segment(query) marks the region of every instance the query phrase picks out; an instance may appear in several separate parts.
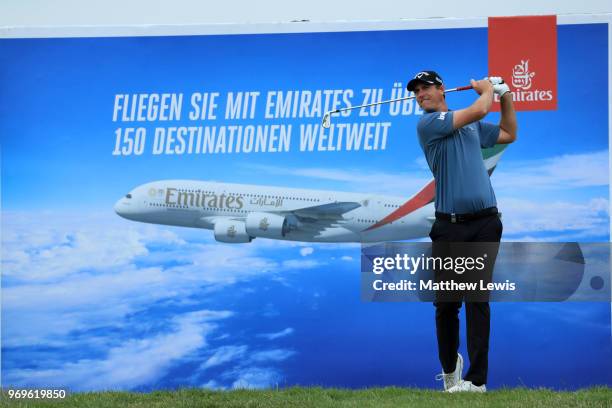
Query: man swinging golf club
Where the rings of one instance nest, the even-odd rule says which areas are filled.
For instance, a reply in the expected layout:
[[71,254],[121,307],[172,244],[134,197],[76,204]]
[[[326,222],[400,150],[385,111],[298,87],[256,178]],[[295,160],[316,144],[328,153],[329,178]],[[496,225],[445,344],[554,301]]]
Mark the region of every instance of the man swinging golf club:
[[[476,81],[471,79],[471,86],[479,96],[474,103],[465,109],[449,111],[444,94],[444,85],[440,76],[435,71],[421,71],[407,85],[408,90],[414,92],[418,104],[425,111],[417,126],[419,141],[435,179],[436,187],[435,201],[436,219],[429,234],[433,242],[500,242],[503,227],[498,216],[496,200],[482,156],[481,148],[510,143],[516,140],[517,124],[512,95],[507,85],[498,77]],[[467,347],[471,366],[462,379],[463,359],[459,352],[459,321],[458,317],[461,301],[440,301],[436,296],[435,307],[436,328],[439,358],[444,372],[436,378],[444,381],[444,390],[450,392],[486,392],[490,323],[490,310],[488,302],[466,302]],[[501,119],[499,125],[483,122],[492,105],[494,94],[499,96],[501,103]]]

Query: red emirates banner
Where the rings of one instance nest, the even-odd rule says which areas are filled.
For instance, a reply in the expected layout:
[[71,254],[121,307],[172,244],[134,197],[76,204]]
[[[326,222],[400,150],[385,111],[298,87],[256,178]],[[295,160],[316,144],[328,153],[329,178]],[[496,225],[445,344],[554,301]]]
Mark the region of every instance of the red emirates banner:
[[[539,110],[555,110],[557,106],[557,27],[556,16],[524,16],[522,17],[492,17],[488,19],[488,68],[489,76],[501,76],[509,86],[513,94],[515,108],[520,111]],[[499,111],[500,107],[497,96],[492,111]]]

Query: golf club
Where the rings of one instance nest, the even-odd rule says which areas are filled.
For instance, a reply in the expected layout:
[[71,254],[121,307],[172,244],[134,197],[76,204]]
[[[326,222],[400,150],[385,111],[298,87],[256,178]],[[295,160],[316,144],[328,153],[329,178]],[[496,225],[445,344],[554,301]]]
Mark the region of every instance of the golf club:
[[[323,128],[330,128],[331,124],[331,115],[334,114],[354,109],[372,106],[376,105],[389,103],[401,101],[405,100],[414,99],[415,95],[396,99],[389,100],[362,105],[339,109],[334,110],[326,112],[323,117],[322,124]],[[445,90],[444,93],[454,92],[458,91],[462,91],[472,89],[472,85],[467,85],[469,86],[458,87]]]

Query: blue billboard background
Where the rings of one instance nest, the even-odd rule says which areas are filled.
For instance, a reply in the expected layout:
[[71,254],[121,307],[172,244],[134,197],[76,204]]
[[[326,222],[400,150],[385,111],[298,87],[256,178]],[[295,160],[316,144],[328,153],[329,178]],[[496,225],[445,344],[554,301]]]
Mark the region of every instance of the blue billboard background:
[[[123,389],[146,390],[185,387],[227,388],[314,385],[355,388],[382,385],[437,387],[433,377],[439,372],[432,305],[360,303],[359,245],[292,243],[259,239],[245,246],[215,243],[210,231],[137,224],[119,218],[111,209],[116,200],[135,186],[153,180],[176,178],[411,196],[431,178],[415,135],[417,114],[390,116],[384,107],[378,117],[334,117],[334,123],[391,122],[385,150],[299,152],[299,124],[319,124],[320,118],[265,119],[262,99],[252,120],[218,120],[200,125],[293,124],[292,149],[288,152],[182,155],[113,156],[116,128],[123,126],[192,126],[193,120],[136,124],[112,122],[116,94],[219,92],[221,105],[227,92],[283,90],[353,89],[357,105],[363,88],[382,88],[387,99],[394,84],[423,69],[436,69],[450,88],[487,75],[487,29],[459,29],[169,37],[32,39],[0,40],[0,131],[2,154],[2,385],[68,387],[75,390]],[[518,112],[519,140],[508,148],[492,178],[504,222],[504,240],[609,242],[608,26],[604,24],[558,26],[558,111]],[[543,386],[572,389],[595,384],[612,384],[610,303],[529,303],[525,304],[493,304],[489,386]],[[447,95],[451,109],[465,107],[475,99],[472,92]],[[491,113],[487,120],[498,121],[498,114]]]

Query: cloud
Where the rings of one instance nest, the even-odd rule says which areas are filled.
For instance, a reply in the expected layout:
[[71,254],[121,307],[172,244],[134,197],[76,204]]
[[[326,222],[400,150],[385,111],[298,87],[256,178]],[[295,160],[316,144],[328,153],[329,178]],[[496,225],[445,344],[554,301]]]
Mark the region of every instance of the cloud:
[[13,369],[4,371],[3,378],[5,386],[22,387],[68,388],[75,391],[117,389],[129,390],[159,380],[176,363],[191,355],[197,350],[206,346],[206,336],[217,328],[211,321],[228,318],[232,314],[227,311],[216,311],[202,310],[177,316],[171,323],[172,329],[167,332],[143,339],[132,339],[109,349],[105,357],[100,359],[83,359],[76,362],[67,362],[58,367],[41,369]]
[[238,389],[254,389],[271,388],[278,385],[282,378],[277,369],[266,367],[248,367],[246,368],[241,368],[227,372],[224,374],[226,378],[235,378],[231,384],[231,388]]
[[528,200],[505,197],[500,197],[498,201],[503,215],[504,235],[527,236],[531,234],[569,232],[575,237],[604,236],[609,234],[609,201],[604,198],[594,198],[584,203],[575,203],[564,201],[544,201],[536,202]]
[[3,301],[4,327],[2,338],[4,345],[13,346],[35,345],[40,343],[57,344],[66,341],[65,336],[76,330],[85,330],[92,327],[115,326],[126,316],[152,301],[172,295],[172,288],[165,287],[164,282],[168,279],[159,268],[148,268],[140,269],[128,268],[121,272],[96,275],[84,275],[53,284],[38,284],[34,283],[3,288]]
[[286,360],[296,354],[296,351],[285,349],[275,349],[257,350],[250,353],[247,352],[247,346],[242,345],[240,346],[224,346],[214,350],[212,356],[204,363],[199,368],[200,375],[209,368],[226,364],[234,364],[234,366],[224,371],[218,378],[210,379],[203,383],[202,387],[214,389],[243,388],[268,388],[277,385],[283,377],[279,369],[270,366],[270,364],[279,363]]
[[[226,345],[207,352],[206,336],[215,330],[212,320],[229,317],[232,313],[208,311],[185,313],[202,303],[193,296],[212,294],[237,283],[268,276],[272,279],[285,278],[280,272],[316,268],[324,263],[312,258],[316,248],[340,251],[341,245],[324,245],[262,240],[250,245],[228,245],[216,243],[207,231],[185,229],[133,223],[108,215],[12,212],[3,214],[3,269],[8,272],[3,278],[3,346],[10,349],[3,357],[12,365],[3,372],[4,383],[25,386],[67,386],[74,390],[127,389],[146,387],[159,382],[172,367],[188,361],[199,360],[200,370],[186,380],[189,384],[202,384],[211,388],[242,387],[258,388],[270,386],[283,377],[278,369],[260,366],[280,363],[296,353],[290,349],[251,350],[245,345]],[[236,365],[224,378],[200,380],[201,372],[223,364]],[[38,359],[31,356],[41,348],[55,347],[58,351]],[[291,334],[294,329],[288,328],[279,333],[269,333],[271,339]],[[216,333],[215,341],[232,339],[231,333]],[[310,258],[293,259],[296,247]],[[267,315],[277,314],[273,304],[268,303]]]
[[568,241],[587,240],[609,236],[609,201],[608,197],[609,173],[609,154],[607,150],[594,152],[550,157],[536,160],[502,161],[491,179],[497,196],[498,206],[503,214],[504,232],[504,239],[532,241]]
[[246,352],[248,347],[244,345],[238,346],[227,346],[221,347],[215,351],[213,355],[206,360],[200,367],[203,369],[205,369],[219,365],[224,364],[231,361],[244,356]]
[[12,346],[43,343],[54,343],[65,341],[65,336],[74,331],[120,324],[123,318],[140,310],[145,310],[153,304],[162,300],[187,299],[196,293],[202,294],[207,290],[218,290],[222,287],[280,270],[281,265],[251,254],[253,250],[242,251],[238,248],[215,248],[209,245],[196,244],[187,246],[180,255],[170,252],[167,256],[171,260],[185,260],[185,265],[163,267],[163,263],[155,266],[139,267],[133,263],[119,268],[110,267],[106,270],[69,272],[63,277],[56,277],[56,282],[38,282],[32,275],[29,282],[3,288],[3,309],[5,326],[3,332],[4,343]]
[[51,282],[59,278],[64,278],[83,270],[102,270],[126,266],[136,257],[145,256],[149,253],[147,244],[180,245],[184,243],[176,234],[153,226],[126,226],[98,216],[84,216],[75,214],[72,220],[61,214],[49,214],[35,215],[26,213],[4,212],[3,217],[2,256],[3,276],[14,281],[24,281]]
[[259,351],[252,354],[249,358],[250,361],[257,362],[267,362],[271,361],[276,362],[283,361],[287,359],[295,354],[295,352],[291,350],[279,349],[269,350]]
[[190,244],[171,254],[165,253],[161,255],[174,261],[179,261],[183,264],[167,268],[169,273],[180,276],[197,276],[201,283],[230,285],[239,281],[272,274],[279,271],[283,266],[276,261],[260,254],[258,248],[249,244],[243,245],[236,245],[213,243],[209,244]]
[[493,183],[496,191],[515,190],[532,192],[539,189],[550,190],[565,190],[576,188],[608,186],[609,182],[609,153],[606,149],[595,152],[569,155],[564,155],[535,160],[511,161],[504,162],[503,158],[493,177]]
[[[303,259],[279,261],[269,258],[267,245],[228,245],[215,243],[186,241],[177,234],[185,229],[173,231],[166,227],[133,223],[113,217],[86,214],[36,213],[3,212],[2,260],[3,276],[3,345],[12,347],[41,344],[62,346],[70,341],[66,336],[75,331],[83,331],[95,328],[121,326],[125,317],[148,308],[153,304],[161,301],[188,306],[193,303],[192,294],[215,290],[243,281],[294,269],[317,267],[319,261]],[[281,257],[287,256],[283,251],[296,247],[279,245],[275,252]]]
[[311,255],[314,251],[315,250],[311,247],[305,247],[300,249],[300,253],[302,256],[306,256]]
[[290,335],[294,333],[294,329],[292,328],[287,328],[278,332],[270,333],[266,333],[260,334],[257,336],[265,338],[269,340],[273,340],[284,337]]

